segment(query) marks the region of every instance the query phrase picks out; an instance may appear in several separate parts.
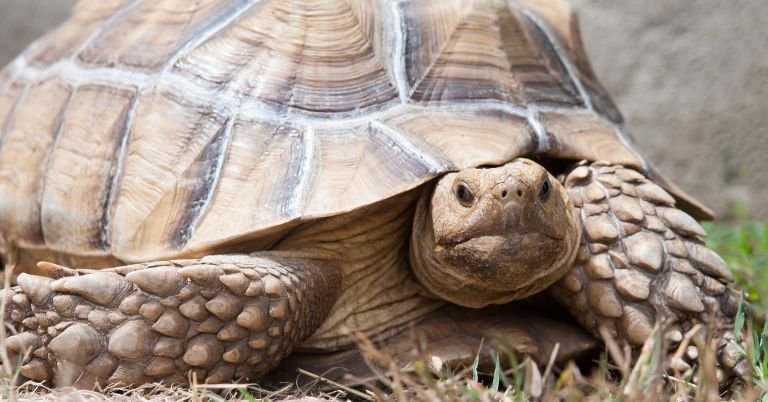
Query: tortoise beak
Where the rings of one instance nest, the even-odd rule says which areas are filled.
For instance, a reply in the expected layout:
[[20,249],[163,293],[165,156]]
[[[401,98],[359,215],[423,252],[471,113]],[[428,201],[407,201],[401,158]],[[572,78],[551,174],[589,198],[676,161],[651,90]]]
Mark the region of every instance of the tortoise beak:
[[517,202],[508,202],[503,205],[502,226],[504,233],[537,233],[556,240],[560,240],[564,238],[565,233],[557,230],[556,223],[549,214],[539,208],[538,202],[526,200],[522,204]]

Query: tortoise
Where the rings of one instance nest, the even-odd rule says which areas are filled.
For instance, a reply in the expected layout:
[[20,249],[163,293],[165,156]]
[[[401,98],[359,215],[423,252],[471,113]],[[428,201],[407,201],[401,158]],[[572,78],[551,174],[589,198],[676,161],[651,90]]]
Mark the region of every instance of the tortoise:
[[[357,335],[396,346],[410,330],[426,333],[432,353],[450,363],[467,362],[484,338],[489,349],[508,345],[541,361],[560,343],[560,358],[572,358],[608,336],[637,350],[661,321],[674,344],[695,324],[711,320],[732,325],[738,299],[728,267],[701,239],[706,233],[694,218],[711,218],[711,211],[671,183],[645,160],[627,135],[621,115],[591,71],[571,8],[561,2],[481,0],[421,1],[114,0],[79,2],[68,21],[28,48],[0,73],[0,231],[4,246],[2,257],[14,270],[15,286],[3,292],[7,324],[17,332],[4,343],[11,354],[22,354],[21,375],[56,385],[139,384],[150,381],[185,383],[191,371],[202,381],[217,382],[264,376],[294,352],[313,353],[312,363],[354,348]],[[729,374],[747,370],[723,334],[719,362]],[[553,300],[579,324],[541,313],[535,300]],[[692,351],[673,367],[686,370]]]

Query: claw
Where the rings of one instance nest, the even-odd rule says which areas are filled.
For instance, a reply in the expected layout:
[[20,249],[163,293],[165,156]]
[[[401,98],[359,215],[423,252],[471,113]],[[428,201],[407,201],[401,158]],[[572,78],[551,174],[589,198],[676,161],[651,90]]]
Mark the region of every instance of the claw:
[[39,269],[48,277],[53,279],[57,279],[65,277],[78,276],[79,274],[77,270],[56,264],[49,262],[41,261],[36,264]]
[[123,276],[110,272],[96,272],[91,274],[72,277],[68,277],[57,280],[50,285],[52,289],[59,292],[75,294],[83,297],[92,302],[102,305],[109,305],[130,286]]
[[27,294],[34,304],[40,305],[44,305],[52,295],[50,286],[53,281],[53,279],[35,275],[31,275],[23,273],[17,277],[17,281],[23,292]]
[[22,332],[22,333],[8,337],[6,340],[5,345],[8,350],[17,353],[24,353],[28,350],[32,350],[36,349],[42,345],[42,340],[40,336],[32,332]]
[[185,283],[184,279],[179,274],[179,270],[174,267],[159,267],[155,268],[148,268],[134,271],[126,274],[125,278],[129,281],[135,284],[144,291],[160,296],[170,296],[178,293]]
[[51,373],[47,365],[41,360],[35,358],[20,368],[20,373],[26,377],[33,380],[38,381],[42,381],[47,380],[51,378]]
[[221,283],[219,279],[220,276],[224,275],[224,271],[219,267],[211,265],[194,265],[179,269],[178,273],[183,277],[190,279],[198,285],[213,289],[217,289],[221,288]]

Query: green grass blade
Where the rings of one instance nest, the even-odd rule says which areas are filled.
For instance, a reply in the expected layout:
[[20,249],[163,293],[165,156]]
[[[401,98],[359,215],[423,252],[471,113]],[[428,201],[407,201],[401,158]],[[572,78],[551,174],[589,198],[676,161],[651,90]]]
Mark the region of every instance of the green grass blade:
[[745,321],[745,294],[744,290],[742,290],[739,302],[737,313],[735,320],[733,333],[736,344],[743,337],[741,336]]
[[492,380],[491,389],[494,393],[498,392],[499,386],[500,377],[502,373],[499,356],[498,354],[494,354],[494,360],[495,366]]
[[250,394],[245,388],[239,387],[241,388],[237,388],[238,392],[249,402],[257,402],[257,399]]

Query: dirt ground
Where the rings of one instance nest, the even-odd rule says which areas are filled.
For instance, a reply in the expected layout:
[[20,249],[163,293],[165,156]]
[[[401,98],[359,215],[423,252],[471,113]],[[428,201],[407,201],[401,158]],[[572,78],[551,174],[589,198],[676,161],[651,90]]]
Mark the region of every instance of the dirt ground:
[[[761,0],[724,1],[720,0],[668,0],[650,3],[644,0],[573,0],[580,17],[586,45],[598,76],[615,98],[624,114],[635,140],[652,162],[684,189],[715,209],[721,217],[728,217],[734,204],[743,204],[754,218],[768,219],[768,48],[768,2]],[[0,0],[0,65],[4,64],[44,31],[64,18],[74,0]]]

